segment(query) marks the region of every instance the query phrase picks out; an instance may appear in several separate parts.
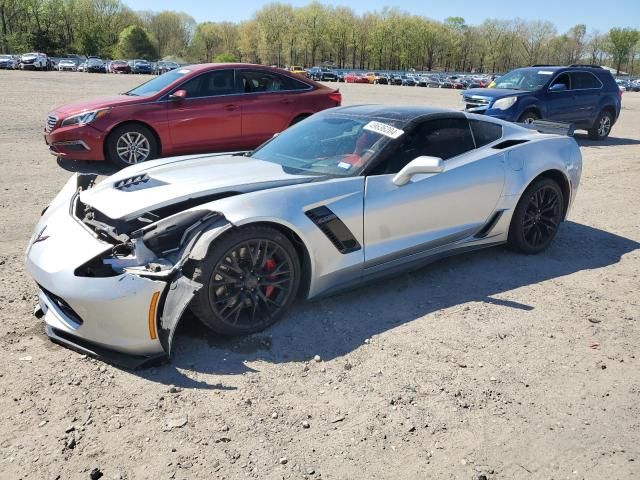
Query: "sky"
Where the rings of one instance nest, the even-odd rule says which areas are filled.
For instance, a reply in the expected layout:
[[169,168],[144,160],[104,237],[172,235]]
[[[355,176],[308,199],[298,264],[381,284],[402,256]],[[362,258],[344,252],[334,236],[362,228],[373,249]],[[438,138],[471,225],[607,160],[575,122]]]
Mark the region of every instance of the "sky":
[[[462,16],[467,24],[476,25],[488,18],[510,19],[518,17],[527,20],[550,20],[562,33],[577,23],[585,23],[590,31],[594,29],[604,32],[615,26],[640,28],[640,0],[616,0],[605,2],[601,0],[507,0],[383,0],[337,0],[320,2],[331,5],[342,5],[350,7],[358,14],[369,11],[380,10],[385,6],[396,7],[406,11],[440,21],[451,16]],[[248,19],[263,6],[272,2],[267,0],[220,1],[216,0],[123,0],[131,9],[160,11],[165,10],[182,11],[191,15],[197,22],[210,21],[232,21],[236,22]],[[308,4],[310,0],[279,0],[298,7]]]

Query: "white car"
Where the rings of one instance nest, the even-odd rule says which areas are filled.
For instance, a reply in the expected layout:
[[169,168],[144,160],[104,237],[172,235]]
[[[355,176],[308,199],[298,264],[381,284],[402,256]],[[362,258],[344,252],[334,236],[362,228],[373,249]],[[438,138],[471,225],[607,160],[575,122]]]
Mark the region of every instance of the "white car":
[[61,71],[77,71],[78,68],[77,63],[70,59],[62,59],[58,64],[58,70]]
[[[170,355],[174,333],[187,306],[207,326],[222,335],[250,334],[268,327],[284,315],[296,298],[314,298],[450,255],[503,244],[526,254],[540,253],[551,244],[575,197],[581,174],[581,153],[567,126],[540,121],[528,128],[482,115],[425,107],[363,105],[324,110],[296,124],[252,152],[167,158],[131,166],[95,185],[95,175],[75,175],[43,213],[26,252],[26,268],[39,287],[39,306],[36,314],[44,318],[48,335],[54,342],[131,368]],[[539,133],[534,128],[559,134]]]
[[20,59],[20,69],[25,70],[25,69],[46,70],[48,69],[48,59],[46,55],[42,53],[32,52],[34,53],[27,53],[22,55]]

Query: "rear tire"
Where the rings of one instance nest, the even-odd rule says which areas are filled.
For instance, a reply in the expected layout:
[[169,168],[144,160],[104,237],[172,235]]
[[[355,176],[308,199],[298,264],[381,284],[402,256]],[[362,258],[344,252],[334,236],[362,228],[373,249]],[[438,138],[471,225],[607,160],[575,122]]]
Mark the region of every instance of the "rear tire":
[[612,127],[613,123],[613,117],[611,113],[607,110],[603,110],[598,116],[592,128],[588,130],[588,134],[590,139],[597,140],[603,140],[608,137]]
[[556,181],[548,178],[540,178],[531,184],[522,195],[513,214],[509,230],[507,244],[511,249],[527,254],[537,254],[546,249],[556,236],[560,224],[564,217],[564,200],[562,190]]
[[157,157],[159,152],[158,143],[154,134],[148,127],[140,124],[131,123],[120,126],[113,130],[107,139],[106,150],[107,160],[121,168],[129,166],[153,159]]
[[233,230],[214,242],[205,259],[194,264],[190,277],[203,285],[191,302],[190,309],[205,325],[215,332],[227,336],[244,335],[260,331],[272,325],[283,316],[295,300],[300,285],[301,273],[299,257],[291,242],[280,232],[272,227],[255,225]]

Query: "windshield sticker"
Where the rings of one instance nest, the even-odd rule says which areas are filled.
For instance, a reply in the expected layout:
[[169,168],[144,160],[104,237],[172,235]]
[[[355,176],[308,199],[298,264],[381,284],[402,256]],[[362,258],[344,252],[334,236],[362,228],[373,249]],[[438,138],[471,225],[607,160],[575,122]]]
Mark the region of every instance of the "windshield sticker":
[[352,166],[350,163],[344,162],[339,162],[337,166],[340,168],[345,170],[349,170]]
[[541,70],[537,72],[537,74],[544,75],[552,75],[553,73],[552,71],[542,70]]
[[394,139],[396,139],[402,135],[405,131],[383,123],[375,121],[371,121],[362,128],[388,137]]
[[186,69],[181,69],[183,70],[179,70],[178,73],[182,74],[186,74],[190,72],[190,70]]

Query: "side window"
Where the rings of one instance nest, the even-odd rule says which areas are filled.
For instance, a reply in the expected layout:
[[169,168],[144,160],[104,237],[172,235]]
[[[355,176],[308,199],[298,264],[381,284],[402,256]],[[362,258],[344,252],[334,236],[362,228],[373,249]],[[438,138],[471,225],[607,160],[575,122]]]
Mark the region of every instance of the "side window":
[[235,93],[234,70],[213,70],[186,82],[178,88],[187,91],[187,98],[191,98],[208,97],[222,95],[227,95]]
[[389,174],[396,173],[416,157],[423,156],[433,156],[446,160],[474,149],[474,142],[468,120],[464,118],[442,118],[444,119],[428,120],[417,126],[410,132],[395,151],[371,174]]
[[601,88],[602,84],[594,75],[588,72],[572,72],[571,77],[574,90],[575,89],[586,89]]
[[568,90],[572,88],[569,75],[568,73],[563,73],[556,77],[553,81],[550,86],[551,87],[557,84],[565,84],[567,89]]
[[246,93],[282,91],[308,89],[309,85],[294,79],[269,72],[257,71],[240,71],[240,90]]
[[469,122],[475,142],[475,147],[478,148],[493,142],[502,137],[502,126],[494,123],[480,120],[469,120]]

